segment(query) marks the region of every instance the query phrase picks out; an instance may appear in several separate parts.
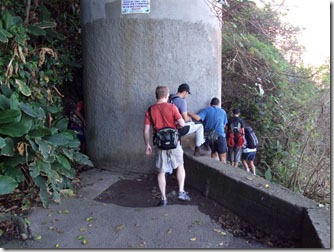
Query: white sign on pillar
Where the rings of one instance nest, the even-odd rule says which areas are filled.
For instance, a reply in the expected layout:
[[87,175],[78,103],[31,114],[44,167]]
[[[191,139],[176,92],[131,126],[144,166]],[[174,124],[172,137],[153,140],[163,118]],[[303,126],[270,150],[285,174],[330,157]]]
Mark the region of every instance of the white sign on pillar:
[[141,13],[150,13],[150,0],[122,0],[122,14]]

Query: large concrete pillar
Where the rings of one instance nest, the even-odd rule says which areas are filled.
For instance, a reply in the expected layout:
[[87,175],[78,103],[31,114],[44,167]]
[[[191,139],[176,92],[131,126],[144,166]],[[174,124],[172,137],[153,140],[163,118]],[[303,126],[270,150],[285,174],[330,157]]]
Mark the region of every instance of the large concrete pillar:
[[197,112],[207,104],[212,96],[221,97],[221,31],[217,17],[212,13],[206,0],[151,0],[150,13],[121,15],[121,0],[81,0],[83,44],[83,50],[85,109],[87,121],[87,143],[88,155],[97,167],[118,171],[133,172],[150,172],[154,164],[154,155],[150,159],[144,155],[143,126],[144,114],[149,105],[155,103],[155,88],[159,85],[166,85],[171,89],[171,93],[175,93],[179,84],[185,82],[190,85],[192,95],[187,99],[189,111]]

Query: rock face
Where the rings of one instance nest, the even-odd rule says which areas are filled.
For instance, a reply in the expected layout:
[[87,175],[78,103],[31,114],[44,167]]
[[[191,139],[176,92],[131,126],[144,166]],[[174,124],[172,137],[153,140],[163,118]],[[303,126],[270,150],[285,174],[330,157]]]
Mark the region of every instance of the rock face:
[[[159,85],[167,85],[170,89],[171,93],[175,93],[179,84],[185,82],[190,85],[192,94],[187,98],[189,111],[196,112],[205,107],[213,96],[221,97],[221,28],[218,20],[211,11],[206,0],[158,0],[150,1],[150,12],[141,14],[121,14],[121,0],[82,0],[81,4],[82,20],[85,109],[87,124],[86,136],[88,145],[88,155],[97,167],[116,171],[149,172],[154,166],[154,156],[146,157],[144,153],[143,132],[144,114],[148,107],[155,102],[155,88]],[[193,143],[189,139],[183,143]]]

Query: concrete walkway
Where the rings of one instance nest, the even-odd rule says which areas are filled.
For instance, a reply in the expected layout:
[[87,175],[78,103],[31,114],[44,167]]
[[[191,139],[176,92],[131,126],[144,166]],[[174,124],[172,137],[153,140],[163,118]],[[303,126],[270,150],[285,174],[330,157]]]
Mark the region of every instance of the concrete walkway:
[[[207,200],[201,195],[193,192],[189,195],[195,199],[191,202],[181,202],[176,200],[176,193],[169,188],[169,205],[165,207],[156,207],[157,199],[148,195],[154,196],[157,192],[155,187],[145,191],[140,187],[136,188],[132,182],[141,183],[140,175],[119,175],[107,170],[91,169],[80,174],[82,186],[77,195],[70,198],[64,198],[60,204],[51,204],[49,209],[38,207],[33,209],[28,217],[33,235],[38,240],[18,241],[11,241],[1,246],[6,249],[19,248],[31,249],[42,248],[61,248],[65,249],[73,248],[77,249],[88,248],[193,248],[243,248],[248,249],[253,248],[267,248],[265,245],[237,238],[222,228],[204,209],[203,205],[195,203]],[[222,207],[215,205],[206,205],[218,215]],[[127,181],[122,188],[121,181]],[[116,187],[117,183],[121,186]]]

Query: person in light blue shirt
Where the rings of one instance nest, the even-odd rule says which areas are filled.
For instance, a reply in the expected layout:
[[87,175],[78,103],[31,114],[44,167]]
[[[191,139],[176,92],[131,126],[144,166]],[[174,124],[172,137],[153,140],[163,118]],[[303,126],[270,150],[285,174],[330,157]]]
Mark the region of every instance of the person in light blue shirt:
[[211,130],[215,130],[218,135],[219,135],[218,139],[213,142],[210,142],[209,145],[211,149],[211,157],[217,159],[217,154],[221,162],[226,163],[226,158],[227,146],[226,139],[225,128],[228,122],[227,114],[226,114],[225,110],[221,108],[221,104],[220,100],[216,97],[211,99],[210,105],[199,112],[198,114],[188,113],[189,116],[198,121],[202,120],[204,127],[204,132]]

